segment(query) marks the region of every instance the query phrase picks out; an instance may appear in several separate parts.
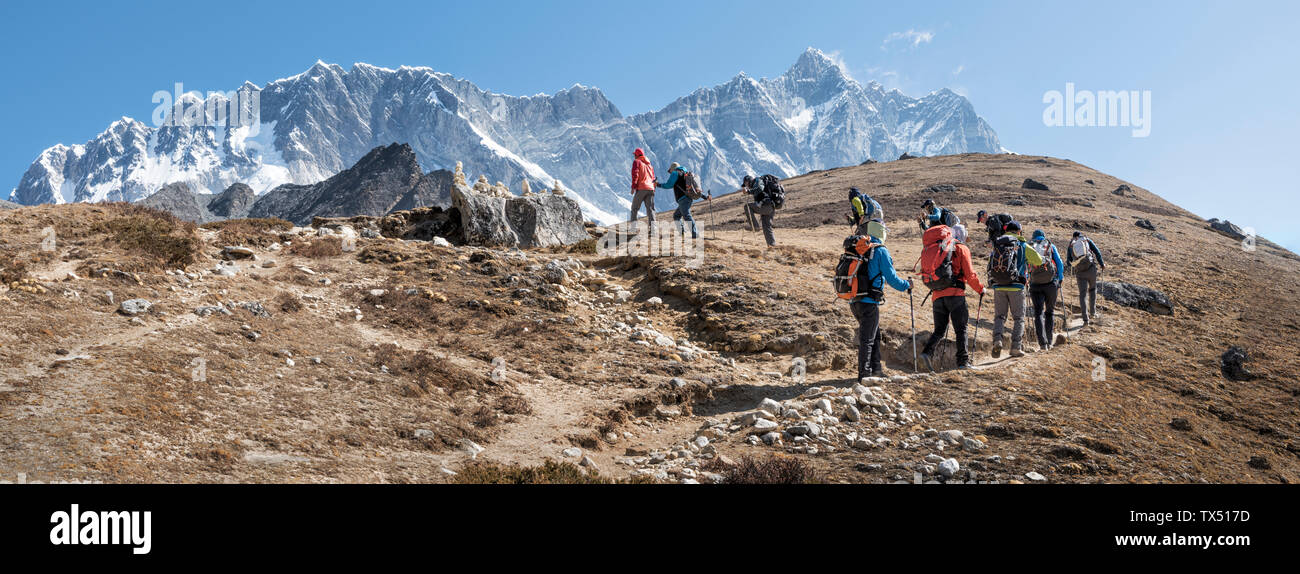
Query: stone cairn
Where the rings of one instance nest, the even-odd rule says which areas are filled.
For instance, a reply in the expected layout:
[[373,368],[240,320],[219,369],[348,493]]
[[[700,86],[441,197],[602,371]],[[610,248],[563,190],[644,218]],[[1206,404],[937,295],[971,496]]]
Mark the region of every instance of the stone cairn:
[[555,195],[562,196],[566,194],[563,188],[560,180],[556,179],[553,186],[552,193]]

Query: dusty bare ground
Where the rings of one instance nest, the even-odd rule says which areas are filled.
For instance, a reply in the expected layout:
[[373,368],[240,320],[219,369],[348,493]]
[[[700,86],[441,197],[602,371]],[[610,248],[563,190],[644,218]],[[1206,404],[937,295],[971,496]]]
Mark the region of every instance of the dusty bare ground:
[[[1250,253],[1194,216],[1134,185],[1130,195],[1111,194],[1122,182],[1069,161],[1021,156],[967,155],[899,161],[809,174],[786,182],[790,202],[777,216],[779,248],[769,251],[742,225],[739,197],[729,196],[695,208],[708,238],[702,266],[677,258],[613,257],[587,252],[487,250],[381,238],[357,240],[356,251],[341,251],[311,230],[272,230],[243,237],[166,222],[175,237],[194,237],[192,262],[174,260],[190,244],[136,245],[107,222],[142,217],[123,206],[48,206],[0,212],[0,325],[0,476],[126,482],[442,482],[475,460],[524,465],[586,457],[606,476],[696,477],[719,458],[790,456],[806,460],[831,482],[911,481],[936,451],[928,431],[961,430],[987,445],[980,452],[948,451],[975,480],[1022,481],[1031,470],[1054,482],[1294,482],[1297,478],[1297,300],[1288,290],[1300,271],[1296,256],[1264,242]],[[1007,211],[1064,246],[1072,229],[1085,229],[1106,253],[1108,279],[1159,288],[1176,303],[1172,317],[1104,303],[1101,323],[1073,332],[1071,344],[1015,360],[992,361],[986,353],[992,306],[984,305],[978,371],[913,375],[907,295],[894,293],[884,308],[889,394],[924,419],[867,418],[840,430],[891,441],[872,448],[750,444],[753,433],[734,422],[765,399],[787,400],[853,385],[852,316],[830,291],[829,276],[848,227],[842,222],[848,185],[856,185],[882,202],[891,224],[890,250],[903,270],[919,257],[919,233],[912,222],[923,197],[933,197],[972,223],[976,210]],[[1230,344],[1246,348],[1255,380],[1231,382],[1220,372],[1219,357]],[[257,261],[237,261],[237,277],[212,275],[223,246],[237,240],[257,252]],[[136,296],[153,302],[152,310],[133,319],[118,312],[120,302]],[[918,336],[929,335],[930,316],[916,301]],[[1026,176],[1048,184],[1050,192],[1019,189]],[[1094,357],[1108,361],[1105,381],[1093,381]],[[56,230],[54,251],[40,250],[45,227]],[[807,361],[806,381],[791,377],[795,357]],[[704,434],[709,448],[691,454],[684,444]],[[557,281],[544,267],[554,259],[568,271]],[[1166,241],[1133,224],[1150,218]],[[196,314],[196,309],[226,304],[231,313]],[[686,450],[662,462],[654,454]]]

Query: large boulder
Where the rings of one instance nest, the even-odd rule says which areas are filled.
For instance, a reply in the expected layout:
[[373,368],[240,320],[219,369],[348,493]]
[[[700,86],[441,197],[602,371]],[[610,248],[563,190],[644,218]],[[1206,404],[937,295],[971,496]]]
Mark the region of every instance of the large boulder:
[[1032,190],[1049,191],[1049,187],[1047,185],[1030,178],[1026,178],[1022,184],[1022,188]]
[[1221,221],[1217,219],[1211,219],[1207,221],[1212,229],[1230,237],[1239,240],[1243,239],[1247,236],[1240,227],[1226,220]]
[[1128,283],[1116,282],[1098,282],[1097,287],[1098,293],[1108,300],[1121,305],[1142,310],[1159,315],[1173,315],[1173,304],[1169,298],[1160,291],[1147,287]]
[[1236,346],[1231,346],[1221,357],[1221,370],[1226,379],[1237,381],[1246,381],[1251,380],[1255,377],[1244,365],[1250,360],[1248,355],[1244,349]]
[[451,189],[452,203],[460,215],[464,240],[467,244],[488,246],[549,247],[576,243],[591,237],[586,231],[580,207],[576,201],[566,196],[543,194],[529,197],[503,196],[476,191],[467,185],[454,182]]

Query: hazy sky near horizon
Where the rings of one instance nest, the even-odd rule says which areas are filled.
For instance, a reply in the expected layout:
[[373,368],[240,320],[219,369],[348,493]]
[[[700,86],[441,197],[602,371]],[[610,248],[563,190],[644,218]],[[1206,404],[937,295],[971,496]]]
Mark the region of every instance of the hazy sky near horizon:
[[[1204,217],[1224,217],[1300,252],[1300,160],[1300,100],[1300,36],[1293,29],[1300,16],[1300,2],[931,2],[920,4],[843,0],[646,2],[481,0],[474,2],[401,1],[125,2],[3,1],[0,5],[0,127],[0,197],[6,196],[41,150],[57,143],[85,143],[123,115],[147,121],[156,106],[151,96],[181,81],[187,90],[228,92],[247,80],[260,85],[307,70],[317,59],[346,66],[358,61],[386,67],[426,66],[469,80],[486,89],[513,95],[552,93],[577,83],[599,87],[625,115],[657,109],[697,88],[722,83],[742,71],[754,76],[779,76],[810,45],[834,56],[859,82],[875,81],[917,97],[946,86],[968,97],[1010,151],[1071,159],[1142,186]],[[1150,92],[1150,135],[1133,138],[1130,127],[1056,127],[1044,125],[1044,93],[1065,90],[1068,83],[1078,90]]]

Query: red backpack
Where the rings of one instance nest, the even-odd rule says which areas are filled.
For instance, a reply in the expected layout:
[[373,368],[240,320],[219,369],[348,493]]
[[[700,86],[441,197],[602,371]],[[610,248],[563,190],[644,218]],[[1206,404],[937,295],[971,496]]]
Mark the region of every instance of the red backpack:
[[964,283],[957,278],[953,267],[952,260],[957,244],[950,227],[943,225],[937,225],[926,230],[923,236],[924,247],[921,257],[921,275],[922,283],[933,292],[958,287],[965,289]]

